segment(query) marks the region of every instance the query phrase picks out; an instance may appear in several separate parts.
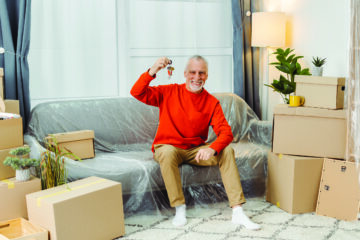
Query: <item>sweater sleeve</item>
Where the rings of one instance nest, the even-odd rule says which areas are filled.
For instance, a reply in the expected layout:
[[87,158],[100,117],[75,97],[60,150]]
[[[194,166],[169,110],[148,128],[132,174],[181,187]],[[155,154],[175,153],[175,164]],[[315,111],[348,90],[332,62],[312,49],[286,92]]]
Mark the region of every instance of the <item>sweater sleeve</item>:
[[130,94],[138,100],[146,104],[154,106],[159,106],[162,98],[161,88],[159,87],[150,87],[149,85],[152,80],[155,79],[156,75],[154,77],[150,75],[149,75],[148,71],[144,73],[143,73],[135,83],[132,88],[130,92]]
[[214,113],[211,120],[210,124],[212,127],[217,137],[215,141],[209,147],[215,150],[217,154],[221,151],[228,145],[232,142],[233,138],[233,136],[231,128],[226,119],[223,113],[220,103],[218,102],[215,107]]

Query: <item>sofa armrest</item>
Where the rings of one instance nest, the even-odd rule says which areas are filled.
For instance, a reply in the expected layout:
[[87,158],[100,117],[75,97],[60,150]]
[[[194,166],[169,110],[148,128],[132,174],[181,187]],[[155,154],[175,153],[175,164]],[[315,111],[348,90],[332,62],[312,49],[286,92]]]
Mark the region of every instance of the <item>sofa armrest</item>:
[[248,141],[251,142],[264,145],[270,148],[272,144],[272,122],[270,121],[262,121],[253,119],[250,123],[249,125],[248,134]]

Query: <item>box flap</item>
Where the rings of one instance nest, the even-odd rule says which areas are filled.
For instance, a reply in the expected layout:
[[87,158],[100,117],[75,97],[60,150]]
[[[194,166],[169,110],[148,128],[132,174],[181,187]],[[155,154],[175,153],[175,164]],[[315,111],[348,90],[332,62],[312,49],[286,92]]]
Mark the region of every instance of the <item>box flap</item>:
[[299,75],[295,75],[295,82],[298,83],[314,84],[327,85],[337,85],[344,86],[345,84],[345,78],[343,77],[331,77],[315,76]]
[[0,112],[5,112],[5,104],[2,98],[0,96]]
[[50,135],[53,135],[59,143],[72,141],[76,141],[85,139],[89,139],[94,138],[94,131],[92,130],[83,130],[79,131],[76,131],[60,133],[52,134]]
[[2,76],[0,76],[0,98],[4,98],[4,82],[2,81],[4,81]]
[[358,178],[359,174],[355,163],[331,159],[325,159],[324,162],[317,204],[316,214],[326,216],[333,217],[341,220],[352,221],[357,219],[360,201],[360,190]]
[[336,118],[345,119],[346,117],[346,110],[344,109],[335,109],[337,110],[329,109],[318,108],[306,107],[290,107],[289,105],[285,104],[278,104],[274,109],[274,114],[283,115],[295,115],[302,116],[317,117],[332,118]]
[[5,105],[5,109],[7,113],[11,113],[20,115],[20,111],[19,100],[15,100],[8,99],[4,100]]

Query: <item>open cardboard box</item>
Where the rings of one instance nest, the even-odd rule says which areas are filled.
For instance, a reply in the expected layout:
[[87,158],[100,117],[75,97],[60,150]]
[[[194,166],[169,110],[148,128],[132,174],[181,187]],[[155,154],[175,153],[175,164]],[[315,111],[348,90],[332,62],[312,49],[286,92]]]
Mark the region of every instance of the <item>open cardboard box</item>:
[[[5,119],[4,120],[0,119],[0,150],[5,149],[11,148],[18,147],[23,145],[23,132],[22,119],[20,116],[19,118]],[[6,107],[5,103],[1,97],[0,99],[0,112],[6,112]]]
[[279,104],[274,109],[273,137],[272,152],[277,153],[315,157],[323,157],[344,159],[345,157],[347,124],[346,121],[346,112],[344,109],[338,110],[333,110],[317,108],[301,107],[293,107],[283,104]]
[[315,212],[322,169],[323,162],[323,158],[295,156],[278,154],[269,151],[268,156],[268,170],[267,183],[266,200],[287,212],[293,214],[311,212]]
[[22,218],[18,218],[14,219],[0,222],[0,240],[48,240],[48,231],[44,229],[39,226],[37,226],[30,222]]

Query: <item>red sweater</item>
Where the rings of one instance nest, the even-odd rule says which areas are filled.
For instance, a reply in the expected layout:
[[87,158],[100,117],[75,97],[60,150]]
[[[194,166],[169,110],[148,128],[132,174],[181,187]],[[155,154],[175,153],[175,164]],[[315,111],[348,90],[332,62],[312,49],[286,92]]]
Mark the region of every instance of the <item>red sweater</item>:
[[131,95],[140,101],[146,104],[158,107],[160,108],[159,124],[155,138],[152,147],[153,152],[155,144],[169,144],[184,149],[189,149],[204,144],[207,139],[209,127],[211,125],[218,139],[209,146],[218,153],[234,140],[231,129],[225,118],[220,104],[218,100],[204,89],[201,93],[197,94],[188,91],[185,84],[180,84],[161,85],[154,87],[149,86],[150,82],[155,78],[145,72],[139,78],[130,91]]

